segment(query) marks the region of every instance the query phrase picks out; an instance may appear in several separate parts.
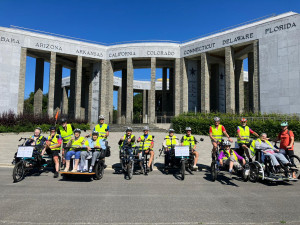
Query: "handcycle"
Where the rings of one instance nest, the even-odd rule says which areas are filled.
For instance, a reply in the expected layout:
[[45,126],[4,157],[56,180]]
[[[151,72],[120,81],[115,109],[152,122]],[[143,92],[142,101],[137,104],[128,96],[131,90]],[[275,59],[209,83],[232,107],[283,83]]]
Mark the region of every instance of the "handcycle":
[[[211,173],[212,177],[212,181],[218,180],[217,179],[217,178],[221,170],[228,170],[228,166],[226,165],[221,166],[219,160],[218,160],[220,153],[221,150],[224,150],[225,146],[224,144],[224,140],[222,138],[222,140],[217,142],[217,146],[216,153],[215,157],[212,153]],[[245,182],[248,181],[249,177],[250,170],[248,162],[246,160],[246,163],[243,167],[242,165],[239,167],[234,166],[235,172],[236,170],[236,175],[240,176]],[[234,148],[231,148],[231,150],[234,150]]]
[[132,147],[125,144],[123,141],[123,145],[120,149],[120,160],[123,172],[127,175],[129,179],[132,179],[134,171],[134,166],[136,159],[135,155],[136,149],[136,147]]
[[[14,157],[14,161],[11,163],[15,165],[13,171],[13,178],[14,182],[19,182],[24,179],[26,175],[36,170],[37,170],[39,174],[44,171],[43,170],[43,169],[49,166],[53,168],[54,168],[54,163],[51,155],[49,155],[41,156],[41,152],[44,147],[44,145],[26,146],[25,144],[28,139],[29,138],[22,138],[22,137],[18,140],[20,141],[24,140],[22,144],[18,146],[18,150]],[[44,159],[48,159],[47,161]],[[59,159],[60,161],[60,156]]]
[[[144,145],[146,140],[144,140],[140,142],[142,142],[142,146],[137,147],[136,150],[136,158],[139,163],[141,170],[144,175],[148,175],[149,171],[153,171],[154,163],[154,157],[149,168],[148,164],[150,152],[151,151],[150,149],[146,150],[144,150]],[[146,155],[145,151],[149,151]],[[154,136],[152,136],[153,138],[154,140]]]

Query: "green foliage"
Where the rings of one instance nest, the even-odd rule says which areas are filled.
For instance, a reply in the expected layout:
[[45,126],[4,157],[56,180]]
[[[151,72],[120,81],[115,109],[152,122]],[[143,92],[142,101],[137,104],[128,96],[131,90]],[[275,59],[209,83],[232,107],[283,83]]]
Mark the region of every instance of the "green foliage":
[[142,93],[137,93],[139,94],[134,95],[133,100],[133,121],[139,123],[141,122],[141,118],[140,115],[142,115],[143,109],[143,97]]
[[[34,96],[34,92],[31,92],[28,98],[24,100],[24,113],[28,113],[29,114],[33,113]],[[42,111],[43,113],[47,113],[48,96],[48,94],[43,94],[42,107]]]
[[[235,137],[237,134],[236,130],[240,123],[241,115],[234,115],[217,113],[205,114],[200,114],[183,114],[173,118],[172,123],[173,127],[177,133],[184,133],[187,126],[191,127],[194,134],[205,135],[209,135],[209,128],[213,123],[213,118],[218,115],[221,119],[221,124],[224,125],[228,133],[231,137]],[[263,133],[267,133],[268,137],[275,138],[281,130],[280,124],[282,120],[288,120],[289,126],[289,130],[293,131],[295,136],[295,140],[300,141],[300,122],[298,117],[293,115],[292,116],[276,114],[264,114],[262,117],[262,114],[248,114],[243,116],[249,119],[247,125],[253,130],[259,134],[265,132]],[[251,117],[251,119],[248,118]]]

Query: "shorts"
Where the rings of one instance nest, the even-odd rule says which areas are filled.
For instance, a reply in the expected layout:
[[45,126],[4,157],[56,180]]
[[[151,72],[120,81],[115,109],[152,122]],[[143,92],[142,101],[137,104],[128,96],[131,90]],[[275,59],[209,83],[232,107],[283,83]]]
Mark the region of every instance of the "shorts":
[[51,153],[53,157],[55,156],[59,156],[60,150],[51,150]]
[[223,164],[225,165],[229,165],[230,161],[233,161],[233,166],[239,168],[241,167],[240,163],[234,160],[234,161],[229,158],[225,160],[223,160]]
[[290,156],[294,155],[294,150],[285,150],[286,155]]

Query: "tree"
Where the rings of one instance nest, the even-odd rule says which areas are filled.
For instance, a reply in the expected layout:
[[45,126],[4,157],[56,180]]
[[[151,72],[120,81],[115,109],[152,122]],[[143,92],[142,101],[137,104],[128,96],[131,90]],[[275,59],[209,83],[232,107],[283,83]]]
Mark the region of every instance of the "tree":
[[[24,113],[31,114],[33,114],[34,95],[34,92],[32,92],[30,93],[28,98],[24,100]],[[47,112],[48,98],[48,92],[47,94],[43,94],[42,107],[42,112],[45,113]]]

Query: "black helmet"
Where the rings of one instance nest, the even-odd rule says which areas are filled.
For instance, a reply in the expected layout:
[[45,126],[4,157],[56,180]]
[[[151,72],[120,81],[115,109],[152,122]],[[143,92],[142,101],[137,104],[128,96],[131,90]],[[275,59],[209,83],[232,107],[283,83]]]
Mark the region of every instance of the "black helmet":
[[49,131],[56,130],[56,127],[52,126],[53,127],[50,127]]
[[99,133],[97,131],[93,131],[92,134],[93,137],[95,135],[99,136]]
[[67,122],[67,119],[65,118],[61,118],[60,122],[63,123]]
[[39,127],[34,128],[40,130],[40,134],[42,131],[43,130]]
[[81,133],[81,130],[79,128],[75,128],[77,129],[74,129],[74,133],[77,133],[75,132]]

